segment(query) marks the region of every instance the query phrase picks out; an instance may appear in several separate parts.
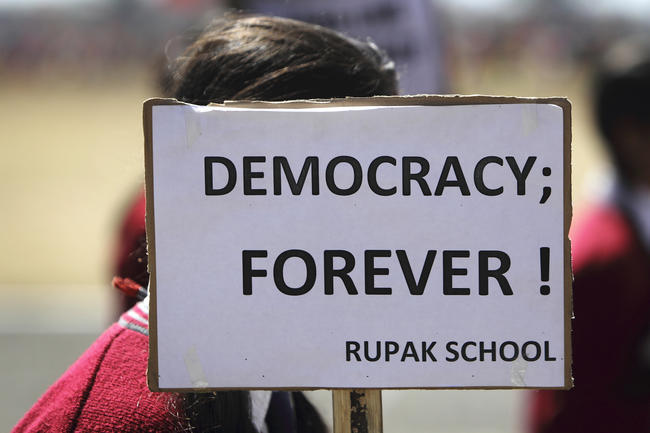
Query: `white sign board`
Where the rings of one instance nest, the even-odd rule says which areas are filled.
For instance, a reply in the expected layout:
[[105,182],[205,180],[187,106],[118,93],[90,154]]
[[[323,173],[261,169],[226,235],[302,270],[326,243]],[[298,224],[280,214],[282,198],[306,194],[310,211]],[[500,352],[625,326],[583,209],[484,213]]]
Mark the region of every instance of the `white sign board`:
[[329,0],[325,2],[321,0],[244,0],[243,7],[254,12],[296,19],[332,28],[363,41],[369,38],[386,51],[395,63],[399,78],[400,92],[405,94],[444,93],[447,89],[444,59],[442,52],[442,33],[436,8],[431,0]]
[[422,388],[461,387],[570,387],[569,355],[570,273],[567,233],[570,216],[569,181],[569,104],[562,99],[395,97],[339,101],[331,104],[258,104],[253,107],[172,105],[169,100],[149,100],[145,105],[148,225],[152,279],[152,347],[149,378],[152,389],[241,388]]

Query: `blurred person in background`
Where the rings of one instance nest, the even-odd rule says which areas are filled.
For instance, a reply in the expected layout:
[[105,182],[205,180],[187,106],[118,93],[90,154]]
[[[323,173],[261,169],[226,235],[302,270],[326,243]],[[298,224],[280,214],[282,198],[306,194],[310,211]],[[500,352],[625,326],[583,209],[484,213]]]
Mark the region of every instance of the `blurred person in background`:
[[[146,205],[144,189],[140,189],[134,197],[130,197],[127,209],[121,220],[117,237],[116,250],[114,254],[113,275],[128,278],[140,286],[147,287],[149,278],[146,257],[146,232],[145,217]],[[133,307],[138,299],[121,291],[114,291],[116,299],[114,305],[111,305],[111,321],[118,319],[122,313]],[[112,282],[119,289],[119,279]]]
[[[15,427],[13,432],[74,431],[165,432],[170,431],[240,433],[325,433],[326,427],[315,410],[301,392],[239,391],[177,394],[150,392],[146,383],[148,347],[148,297],[124,314],[89,348],[37,402]],[[326,28],[288,19],[261,17],[235,17],[215,20],[172,65],[167,85],[168,95],[185,102],[204,105],[225,100],[279,100],[357,96],[389,95],[397,92],[395,65],[373,44],[356,41]],[[124,273],[115,284],[128,292],[144,294],[148,282],[146,240],[143,235],[144,199],[140,197],[128,215],[122,237],[126,252],[120,252],[124,260],[119,267]]]
[[616,172],[615,181],[606,199],[594,206],[572,225],[571,234],[574,276],[573,367],[575,386],[571,391],[539,391],[534,393],[530,416],[530,431],[538,433],[581,432],[650,432],[650,42],[631,38],[615,45],[604,58],[594,83],[595,116]]

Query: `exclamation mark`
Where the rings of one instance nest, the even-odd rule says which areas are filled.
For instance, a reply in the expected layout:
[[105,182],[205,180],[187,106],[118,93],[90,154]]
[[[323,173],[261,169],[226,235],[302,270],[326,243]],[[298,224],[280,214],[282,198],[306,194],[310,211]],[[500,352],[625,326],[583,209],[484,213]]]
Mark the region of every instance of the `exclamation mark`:
[[[542,247],[540,250],[540,259],[541,281],[544,282],[549,282],[549,266],[550,248],[546,247]],[[542,295],[546,295],[550,294],[550,286],[546,284],[540,286],[540,292]]]

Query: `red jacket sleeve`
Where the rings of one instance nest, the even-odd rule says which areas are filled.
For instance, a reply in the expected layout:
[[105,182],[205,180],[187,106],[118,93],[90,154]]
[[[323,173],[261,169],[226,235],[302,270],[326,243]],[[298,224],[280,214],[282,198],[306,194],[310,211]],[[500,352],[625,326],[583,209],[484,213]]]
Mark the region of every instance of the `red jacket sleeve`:
[[56,381],[15,426],[13,432],[164,432],[181,430],[175,407],[175,394],[150,392],[146,384],[146,371],[148,351],[148,337],[136,331],[114,324]]

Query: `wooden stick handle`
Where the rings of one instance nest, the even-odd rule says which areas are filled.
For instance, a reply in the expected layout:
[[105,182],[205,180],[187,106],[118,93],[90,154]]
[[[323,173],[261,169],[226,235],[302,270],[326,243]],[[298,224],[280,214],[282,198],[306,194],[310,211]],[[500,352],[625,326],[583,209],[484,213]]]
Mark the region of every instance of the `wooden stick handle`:
[[332,390],[333,399],[334,433],[383,433],[381,389],[342,389],[342,390]]

